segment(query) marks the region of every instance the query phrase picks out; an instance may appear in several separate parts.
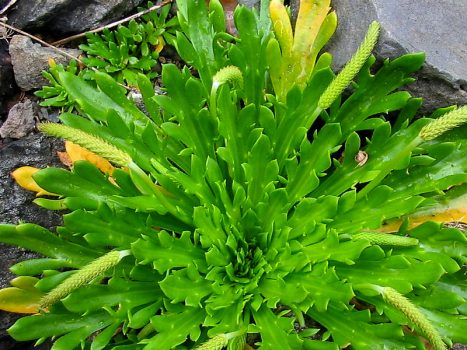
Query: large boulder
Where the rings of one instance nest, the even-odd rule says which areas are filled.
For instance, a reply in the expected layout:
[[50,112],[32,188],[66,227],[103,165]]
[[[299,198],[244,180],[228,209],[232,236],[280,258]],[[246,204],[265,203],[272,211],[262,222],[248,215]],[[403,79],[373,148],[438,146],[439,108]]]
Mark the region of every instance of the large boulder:
[[19,28],[30,30],[55,32],[55,34],[63,34],[81,32],[113,21],[122,18],[124,15],[143,2],[143,0],[82,0],[78,1],[70,0],[20,0],[8,12],[8,23]]
[[[65,64],[71,59],[58,51],[51,48],[41,46],[41,44],[33,43],[31,39],[25,36],[19,35],[14,35],[11,40],[9,50],[15,76],[16,83],[22,90],[27,91],[40,88],[44,85],[48,85],[48,81],[42,76],[42,71],[48,69],[48,63],[49,59],[53,59],[57,63]],[[74,49],[60,49],[74,57],[78,57],[82,51]]]
[[439,107],[455,104],[460,105],[467,105],[467,22],[464,17],[467,12],[467,2],[451,0],[427,0],[422,3],[416,1],[406,0],[332,0],[332,6],[337,11],[338,19],[338,28],[327,48],[334,56],[334,68],[339,69],[351,58],[364,36],[370,23],[375,19],[382,25],[382,32],[375,52],[378,58],[395,58],[407,53],[422,51],[426,53],[426,62],[423,68],[417,75],[418,81],[406,88],[414,94],[424,98],[424,112],[430,112]]

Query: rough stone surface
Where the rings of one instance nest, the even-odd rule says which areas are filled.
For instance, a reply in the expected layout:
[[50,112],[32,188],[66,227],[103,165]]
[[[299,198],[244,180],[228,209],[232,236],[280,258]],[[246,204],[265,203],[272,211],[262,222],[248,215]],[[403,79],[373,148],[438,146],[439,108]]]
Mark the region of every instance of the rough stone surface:
[[259,7],[260,1],[261,0],[238,0],[238,3],[249,7]]
[[13,106],[10,110],[7,118],[3,125],[0,128],[0,138],[11,138],[18,139],[23,137],[27,135],[33,131],[35,127],[35,114],[36,107],[35,103],[28,99],[25,99],[24,102],[20,102]]
[[6,111],[6,105],[4,102],[7,98],[13,94],[17,88],[14,81],[13,68],[11,64],[11,59],[6,46],[6,42],[0,39],[0,115],[3,115]]
[[85,31],[110,22],[121,17],[134,8],[143,2],[143,0],[83,0],[79,1],[69,0],[21,0],[7,12],[10,24],[23,29],[39,31],[45,30],[55,32],[55,34],[62,34]]
[[[62,217],[57,213],[43,209],[33,204],[34,193],[25,190],[16,185],[10,175],[13,170],[24,165],[29,165],[39,167],[44,167],[48,165],[59,165],[56,154],[57,150],[62,150],[62,142],[48,138],[42,135],[35,134],[10,143],[0,149],[0,222],[15,224],[21,221],[36,223],[49,228],[59,225]],[[6,287],[14,276],[7,269],[14,263],[37,256],[29,251],[11,246],[0,244],[1,257],[0,262],[0,288]],[[6,334],[6,330],[19,316],[4,312],[0,312],[0,350],[20,350],[33,349],[32,344],[28,343],[16,343]],[[35,350],[43,350],[50,349],[50,345],[45,344]]]
[[[9,49],[16,82],[21,89],[27,91],[40,88],[44,85],[48,84],[48,81],[41,75],[42,71],[48,69],[48,61],[50,58],[54,59],[57,63],[66,64],[70,59],[57,51],[34,43],[27,36],[15,35],[11,40]],[[69,54],[75,57],[79,56],[81,52],[80,50],[72,49],[63,49]]]
[[407,0],[333,0],[332,5],[337,12],[339,22],[336,34],[328,45],[328,49],[334,56],[334,64],[337,69],[341,68],[350,58],[357,48],[364,36],[370,23],[374,20],[381,22],[382,30],[379,42],[375,51],[378,58],[395,58],[409,52],[426,52],[426,62],[423,68],[416,76],[419,80],[408,88],[413,94],[425,98],[424,112],[430,112],[439,107],[454,104],[462,105],[467,104],[467,34],[467,22],[464,17],[467,12],[467,2],[452,0],[425,0],[422,7],[418,2]]

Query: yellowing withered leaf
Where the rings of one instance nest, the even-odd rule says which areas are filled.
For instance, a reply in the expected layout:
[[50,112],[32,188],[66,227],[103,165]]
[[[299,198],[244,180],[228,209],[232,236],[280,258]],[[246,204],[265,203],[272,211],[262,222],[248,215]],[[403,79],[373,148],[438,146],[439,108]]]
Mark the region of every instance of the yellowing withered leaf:
[[10,282],[13,287],[5,288],[0,290],[0,310],[17,313],[30,314],[34,314],[39,312],[40,301],[45,294],[34,287],[35,283],[37,283],[38,279],[30,276],[20,276]]
[[66,151],[71,162],[72,163],[79,160],[86,160],[95,165],[99,169],[103,172],[112,175],[114,168],[109,161],[85,149],[80,146],[69,141],[65,141],[65,147]]
[[34,167],[28,166],[23,166],[13,171],[11,174],[14,179],[18,185],[28,190],[36,192],[36,196],[43,196],[45,195],[58,196],[55,194],[47,191],[43,189],[36,183],[32,177],[35,173],[39,171],[40,169]]
[[[420,225],[428,221],[433,221],[439,223],[443,223],[458,222],[467,224],[467,206],[462,208],[449,208],[443,211],[435,212],[431,214],[424,215],[414,216],[408,218],[409,221],[408,228],[411,229]],[[403,221],[404,220],[400,219],[382,226],[382,227],[376,231],[384,233],[397,232]]]

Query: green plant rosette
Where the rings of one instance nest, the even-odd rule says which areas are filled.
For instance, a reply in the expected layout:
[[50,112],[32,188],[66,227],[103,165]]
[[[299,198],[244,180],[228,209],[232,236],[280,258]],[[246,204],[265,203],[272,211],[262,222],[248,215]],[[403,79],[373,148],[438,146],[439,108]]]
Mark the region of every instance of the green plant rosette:
[[148,115],[139,110],[113,78],[102,72],[95,73],[96,89],[67,70],[58,71],[58,80],[83,114],[62,113],[62,125],[42,127],[47,133],[69,139],[106,158],[119,167],[109,177],[87,161],[76,162],[71,171],[48,167],[33,176],[40,187],[61,196],[57,199],[39,199],[35,202],[49,209],[64,210],[64,224],[53,232],[32,224],[0,225],[0,241],[39,252],[45,257],[21,262],[10,269],[19,276],[8,295],[38,306],[37,314],[19,319],[8,332],[20,341],[54,339],[54,350],[75,349],[156,350],[173,349],[244,349],[246,337],[260,349],[440,349],[455,342],[467,343],[465,328],[466,296],[465,270],[467,243],[465,232],[428,221],[410,230],[405,223],[392,235],[377,232],[387,220],[406,217],[465,197],[467,190],[467,142],[463,128],[447,131],[465,121],[465,109],[444,109],[427,118],[414,118],[422,101],[399,89],[424,62],[424,54],[411,54],[386,62],[373,73],[374,57],[364,58],[347,99],[336,98],[328,108],[319,107],[336,78],[329,53],[319,56],[304,87],[289,84],[286,95],[277,96],[269,78],[274,73],[268,68],[281,35],[273,32],[266,1],[258,13],[241,6],[234,11],[238,37],[226,35],[222,9],[215,0],[207,8],[204,1],[178,0],[180,30],[177,34],[177,51],[188,66],[181,70],[171,63],[163,66],[162,77],[165,94],[156,95],[148,78],[140,73],[136,78]]

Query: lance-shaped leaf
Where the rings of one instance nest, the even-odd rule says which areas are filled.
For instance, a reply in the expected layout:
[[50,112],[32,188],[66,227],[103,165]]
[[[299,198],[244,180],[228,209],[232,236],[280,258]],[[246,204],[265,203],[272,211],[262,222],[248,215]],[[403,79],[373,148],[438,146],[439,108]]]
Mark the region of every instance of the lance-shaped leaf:
[[194,266],[191,265],[184,269],[172,272],[172,274],[168,275],[163,281],[159,283],[161,288],[165,295],[171,299],[173,303],[184,302],[188,306],[196,307],[200,305],[200,300],[212,293],[211,283],[203,278],[198,272]]
[[10,272],[11,271],[17,275],[26,276],[32,276],[41,274],[45,270],[57,270],[61,268],[69,268],[74,266],[68,260],[64,259],[37,258],[35,259],[25,260],[17,263],[10,267]]
[[439,281],[435,283],[425,290],[418,290],[415,296],[411,298],[415,304],[427,309],[438,310],[452,310],[463,307],[467,302],[467,284],[462,270],[455,274],[443,276]]
[[53,168],[44,169],[38,172],[34,175],[34,179],[40,186],[63,196],[72,197],[80,197],[99,200],[112,195],[117,195],[121,194],[118,188],[110,183],[106,177],[95,167],[91,164],[85,161],[80,161],[76,163],[72,173],[63,169]]
[[[74,232],[83,234],[86,240],[94,247],[102,247],[111,245],[128,249],[132,243],[138,239],[143,232],[150,231],[141,225],[145,217],[140,217],[140,221],[136,219],[132,222],[126,221],[122,218],[114,214],[106,218],[101,216],[97,213],[88,212],[81,210],[77,210],[64,216],[64,222],[65,226]],[[133,213],[127,212],[126,218],[130,218]]]
[[156,239],[148,237],[143,238],[138,240],[131,245],[133,255],[144,264],[152,263],[159,272],[163,273],[172,268],[177,267],[186,267],[194,262],[201,267],[205,265],[204,258],[204,252],[193,244],[191,240],[191,236],[190,232],[185,232],[178,238],[171,235],[165,231],[160,231],[157,235]]
[[379,186],[372,191],[370,195],[360,200],[349,210],[344,213],[340,213],[334,217],[334,221],[329,226],[334,228],[339,232],[345,232],[349,233],[361,230],[372,230],[380,227],[384,220],[401,217],[414,211],[425,199],[420,196],[407,197],[402,201],[399,196],[399,193],[386,186]]
[[274,183],[276,181],[279,170],[276,160],[271,160],[271,144],[269,138],[262,133],[249,152],[248,162],[243,165],[245,173],[245,179],[248,184],[247,193],[247,198],[251,203],[252,207],[255,207],[262,198],[265,192],[269,192],[275,188]]
[[370,66],[374,63],[374,59],[369,60],[367,66],[362,69],[357,81],[357,87],[355,91],[343,104],[331,118],[332,122],[340,122],[344,138],[357,128],[360,123],[364,121],[367,117],[380,113],[386,113],[392,110],[398,109],[404,106],[409,97],[406,93],[399,93],[387,96],[391,92],[410,81],[409,75],[420,68],[424,60],[424,54],[410,54],[391,61],[386,61],[384,65],[374,76],[369,73]]
[[312,142],[304,139],[300,147],[300,162],[293,172],[288,173],[289,181],[286,188],[292,202],[297,198],[303,197],[307,195],[319,185],[318,177],[331,166],[331,160],[330,155],[339,148],[337,146],[341,137],[340,126],[334,123],[330,123],[325,125],[319,132],[314,133]]
[[260,291],[266,298],[290,306],[297,306],[304,310],[314,305],[320,312],[324,312],[327,308],[330,301],[337,302],[346,305],[354,295],[350,284],[346,284],[339,280],[333,269],[327,269],[325,264],[317,264],[313,271],[309,272],[295,272],[288,275],[281,279],[264,279],[260,284]]
[[66,241],[61,239],[46,229],[40,226],[32,224],[23,224],[16,226],[12,225],[2,224],[0,227],[0,241],[9,244],[14,244],[21,247],[35,251],[49,257],[60,259],[64,259],[69,261],[70,265],[78,267],[87,263],[91,260],[99,256],[98,251],[88,248],[84,246]]
[[0,309],[5,311],[19,313],[31,314],[39,312],[41,298],[44,296],[44,293],[35,288],[34,286],[38,279],[33,277],[20,276],[10,281],[11,287],[4,288],[0,290]]
[[439,311],[420,308],[420,310],[433,324],[444,339],[449,339],[451,344],[450,345],[454,342],[463,344],[467,344],[467,335],[465,331],[466,315],[454,315],[446,313]]
[[290,234],[290,238],[296,238],[300,236],[309,236],[315,229],[316,225],[331,219],[336,215],[338,204],[338,197],[330,196],[324,196],[318,199],[312,198],[305,198],[300,201],[295,208],[293,214],[288,221],[288,225],[293,228]]
[[279,100],[284,100],[290,89],[297,84],[303,90],[313,70],[318,53],[334,32],[337,23],[335,13],[328,14],[330,2],[329,0],[311,1],[301,1],[294,34],[292,34],[292,26],[284,5],[279,0],[272,0],[270,4],[270,13],[272,24],[277,41],[273,38],[268,42],[267,53],[268,64],[272,67],[270,73],[274,88]]
[[92,329],[91,333],[105,327],[113,322],[113,317],[104,310],[99,312],[91,313],[85,316],[67,313],[57,314],[43,314],[24,317],[15,322],[13,326],[8,329],[9,334],[15,339],[19,341],[23,341],[44,338],[66,334],[70,332],[84,328],[88,329]]
[[332,336],[333,340],[341,347],[345,347],[350,345],[357,350],[369,350],[371,345],[371,349],[382,350],[395,350],[405,348],[407,344],[404,340],[404,335],[401,327],[395,324],[388,323],[372,324],[369,310],[358,311],[352,310],[342,310],[334,306],[330,305],[325,312],[319,312],[312,307],[307,313],[311,318],[323,325]]
[[367,249],[356,263],[351,266],[336,265],[336,272],[341,278],[345,277],[357,290],[359,285],[371,284],[391,287],[404,294],[410,292],[415,287],[421,287],[437,281],[446,272],[439,263],[430,260],[421,262],[417,259],[412,258],[401,255],[395,255],[388,257],[384,257],[384,253],[377,245]]
[[39,186],[33,178],[32,176],[37,173],[40,169],[28,166],[24,166],[14,170],[10,175],[16,180],[17,184],[26,189],[36,192],[36,196],[42,196],[47,195],[56,196],[56,194],[48,192]]
[[69,141],[65,141],[65,149],[68,156],[72,164],[79,160],[86,160],[91,163],[95,165],[98,169],[107,174],[112,175],[114,168],[109,161],[82,147]]
[[157,288],[156,282],[138,282],[125,280],[117,278],[112,278],[107,285],[88,285],[72,293],[63,300],[63,303],[68,310],[77,313],[84,313],[120,304],[122,308],[129,309],[157,301],[162,297],[162,292]]
[[191,340],[196,341],[200,335],[200,327],[205,317],[205,311],[201,309],[186,307],[183,312],[177,313],[167,313],[163,315],[155,316],[151,319],[151,323],[158,332],[155,336],[144,341],[146,350],[168,350],[173,348],[178,345],[182,344],[189,336]]
[[273,313],[270,309],[263,305],[258,311],[252,310],[253,315],[256,324],[255,328],[259,330],[261,334],[261,348],[267,350],[279,349],[290,350],[300,348],[301,344],[301,341],[296,334],[290,334],[292,331],[292,319],[287,319]]
[[410,231],[410,236],[417,238],[420,242],[420,247],[429,252],[434,252],[447,255],[448,256],[457,259],[462,262],[465,262],[465,258],[467,255],[467,238],[465,234],[458,230],[453,228],[445,228],[441,229],[439,224],[431,222],[428,222],[417,227]]
[[326,238],[316,243],[308,245],[303,248],[303,252],[309,260],[312,263],[328,260],[343,262],[347,264],[353,264],[364,250],[366,248],[370,245],[369,242],[362,240],[340,242],[337,233],[332,230],[327,233]]

